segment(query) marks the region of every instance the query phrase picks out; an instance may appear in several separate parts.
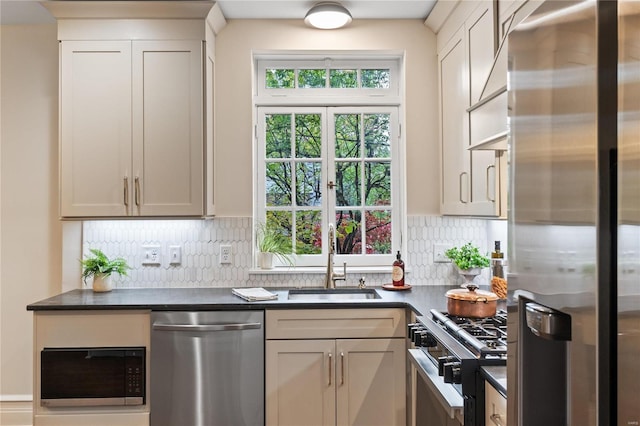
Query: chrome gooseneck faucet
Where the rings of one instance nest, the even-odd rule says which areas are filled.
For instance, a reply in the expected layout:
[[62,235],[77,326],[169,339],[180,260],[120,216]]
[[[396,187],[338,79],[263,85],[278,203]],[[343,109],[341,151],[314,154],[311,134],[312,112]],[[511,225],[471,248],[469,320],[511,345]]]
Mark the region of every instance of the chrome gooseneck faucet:
[[343,273],[338,273],[334,272],[333,265],[333,257],[335,253],[335,244],[334,225],[329,223],[328,234],[328,239],[329,247],[327,265],[327,269],[325,281],[325,288],[329,289],[336,288],[336,281],[341,280],[346,281],[346,262],[343,263]]

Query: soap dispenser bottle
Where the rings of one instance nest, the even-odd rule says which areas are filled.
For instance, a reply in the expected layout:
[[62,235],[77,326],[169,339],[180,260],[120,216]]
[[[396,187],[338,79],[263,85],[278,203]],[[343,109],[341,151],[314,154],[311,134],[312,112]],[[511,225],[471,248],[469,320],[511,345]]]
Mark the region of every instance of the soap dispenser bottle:
[[393,263],[392,276],[392,282],[393,286],[401,287],[405,287],[404,270],[405,265],[401,257],[400,251],[397,251],[396,259]]

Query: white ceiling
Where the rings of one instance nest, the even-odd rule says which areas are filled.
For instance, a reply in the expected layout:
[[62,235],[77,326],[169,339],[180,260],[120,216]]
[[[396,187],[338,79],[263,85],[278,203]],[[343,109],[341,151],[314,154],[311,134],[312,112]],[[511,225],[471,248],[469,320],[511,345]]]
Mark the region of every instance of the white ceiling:
[[[222,0],[218,3],[226,19],[255,19],[259,18],[272,19],[303,19],[308,10],[319,1],[315,0],[281,0],[277,1],[267,0]],[[361,19],[425,19],[435,4],[436,0],[342,0],[341,2],[350,12],[354,20]]]
[[[303,19],[309,8],[319,1],[313,0],[222,0],[218,3],[226,19]],[[354,19],[426,19],[437,0],[341,0],[342,4],[349,9]],[[55,23],[54,19],[44,7],[36,0],[0,0],[0,24],[26,24]]]

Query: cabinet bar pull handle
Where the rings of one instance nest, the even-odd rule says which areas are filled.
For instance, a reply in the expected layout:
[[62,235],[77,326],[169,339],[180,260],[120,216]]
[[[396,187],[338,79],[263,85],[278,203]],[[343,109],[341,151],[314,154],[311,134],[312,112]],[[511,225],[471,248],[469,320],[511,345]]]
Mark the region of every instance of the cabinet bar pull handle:
[[496,166],[494,165],[488,165],[486,169],[486,196],[487,200],[491,202],[495,202],[495,197],[492,199],[490,195],[490,182],[489,178],[490,170]]
[[341,385],[344,385],[344,354],[342,351],[340,355],[341,357]]
[[466,202],[468,201],[463,200],[462,195],[462,177],[465,175],[467,175],[467,172],[463,172],[459,174],[459,201],[464,204],[468,203]]
[[125,175],[123,179],[124,185],[124,189],[123,193],[124,199],[124,203],[125,207],[128,207],[129,190],[128,187],[128,177],[126,176]]
[[330,353],[328,354],[329,364],[329,373],[328,386],[331,386],[332,384],[332,354]]
[[490,415],[490,420],[497,426],[504,426],[500,414],[495,413]]
[[140,189],[139,177],[137,175],[135,178],[135,202],[136,206],[140,207],[140,201],[139,197]]

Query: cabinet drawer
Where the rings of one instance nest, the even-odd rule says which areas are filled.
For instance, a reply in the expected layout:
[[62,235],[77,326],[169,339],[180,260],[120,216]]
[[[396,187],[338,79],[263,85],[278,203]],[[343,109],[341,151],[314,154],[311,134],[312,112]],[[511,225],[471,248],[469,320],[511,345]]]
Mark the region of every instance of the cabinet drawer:
[[323,309],[301,310],[271,310],[266,312],[266,339],[273,339],[357,338],[404,337],[404,330],[406,326],[405,310],[400,308],[386,309],[364,309]]
[[495,388],[486,382],[485,383],[485,424],[488,426],[503,426],[507,425],[507,409],[506,405],[507,403],[506,398],[499,393]]

